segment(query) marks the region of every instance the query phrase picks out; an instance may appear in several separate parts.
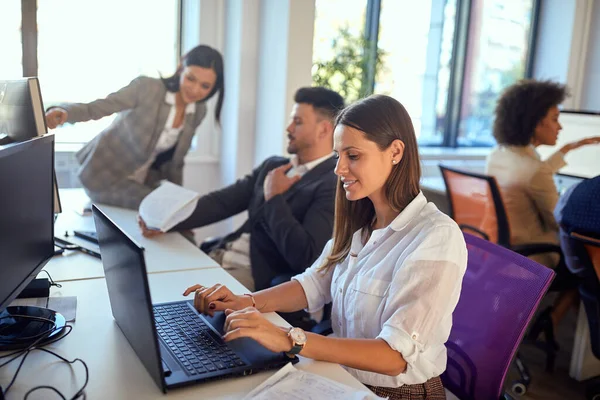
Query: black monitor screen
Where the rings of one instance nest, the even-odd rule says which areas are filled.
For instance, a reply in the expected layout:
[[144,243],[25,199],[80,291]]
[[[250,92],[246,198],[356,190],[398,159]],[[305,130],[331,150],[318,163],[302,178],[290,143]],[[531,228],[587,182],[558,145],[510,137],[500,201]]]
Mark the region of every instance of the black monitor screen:
[[4,309],[37,274],[54,253],[53,232],[54,215],[53,210],[53,175],[54,153],[54,134],[0,147],[0,311]]

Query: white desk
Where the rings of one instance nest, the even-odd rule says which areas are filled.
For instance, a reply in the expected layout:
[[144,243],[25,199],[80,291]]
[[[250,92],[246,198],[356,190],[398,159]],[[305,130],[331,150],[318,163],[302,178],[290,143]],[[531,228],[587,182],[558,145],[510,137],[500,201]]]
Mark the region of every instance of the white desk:
[[[78,300],[76,321],[72,333],[62,340],[47,347],[68,359],[81,358],[88,364],[90,380],[86,390],[89,399],[166,399],[137,357],[113,319],[104,278],[63,283],[62,289],[53,289],[53,296],[77,296]],[[48,354],[38,351],[30,354],[14,385],[9,392],[8,399],[21,399],[26,391],[35,386],[47,384],[56,387],[69,398],[83,384],[85,375],[82,365],[75,365],[73,374],[67,365]],[[186,287],[195,283],[209,285],[224,283],[236,293],[243,293],[247,290],[221,268],[148,275],[153,302],[157,303],[184,299],[181,294]],[[200,384],[168,392],[168,399],[239,399],[272,375],[274,371],[248,376]],[[334,380],[359,389],[368,390],[337,364],[301,359],[296,367]],[[0,383],[4,386],[11,380],[17,366],[14,362],[7,367],[0,369]],[[282,326],[290,326],[274,312],[267,315],[271,321]],[[48,391],[40,391],[30,399],[43,399],[49,396]]]
[[[178,233],[168,233],[153,239],[148,239],[143,237],[137,223],[137,211],[110,206],[100,205],[98,206],[116,223],[142,246],[146,249],[146,260],[148,273],[154,273],[193,270],[208,268],[219,268],[218,264]],[[92,215],[83,216],[74,211],[88,200],[82,189],[65,189],[60,192],[63,211],[59,216],[55,224],[55,233],[57,237],[65,238],[65,231],[69,232],[68,240],[88,248],[98,248],[89,242],[72,236],[72,230],[96,230]],[[62,281],[101,278],[105,276],[100,260],[86,254],[76,251],[67,251],[64,255],[54,257],[45,268],[56,281]]]

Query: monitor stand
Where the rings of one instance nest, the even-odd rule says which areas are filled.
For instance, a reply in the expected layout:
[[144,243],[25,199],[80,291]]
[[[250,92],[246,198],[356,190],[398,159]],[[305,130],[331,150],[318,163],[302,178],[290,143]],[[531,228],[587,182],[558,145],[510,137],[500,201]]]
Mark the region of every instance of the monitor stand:
[[[10,306],[0,313],[0,351],[24,349],[28,347],[41,337],[45,337],[35,345],[40,346],[58,337],[64,330],[66,324],[66,320],[61,314],[49,309],[32,306]],[[53,330],[48,336],[44,333]]]

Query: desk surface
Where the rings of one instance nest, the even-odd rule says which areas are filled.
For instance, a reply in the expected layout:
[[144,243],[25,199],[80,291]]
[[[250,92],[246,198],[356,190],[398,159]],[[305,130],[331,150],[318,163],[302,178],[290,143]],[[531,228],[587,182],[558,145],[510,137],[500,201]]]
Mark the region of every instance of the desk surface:
[[[81,358],[87,363],[91,375],[86,392],[89,399],[166,399],[145,369],[113,319],[104,278],[63,283],[62,289],[53,289],[53,296],[77,296],[77,315],[73,331],[65,339],[47,347],[68,359]],[[84,382],[84,368],[76,363],[72,372],[67,365],[48,354],[40,352],[32,352],[26,360],[23,368],[9,394],[8,399],[22,398],[25,392],[35,386],[47,384],[54,386],[70,398]],[[180,295],[187,286],[196,283],[207,285],[223,283],[239,294],[247,290],[221,268],[148,275],[153,302],[158,303],[185,299]],[[168,392],[168,399],[240,399],[276,371],[271,371],[248,376],[200,384]],[[334,380],[356,388],[366,390],[364,386],[337,364],[301,359],[296,367]],[[17,366],[14,362],[0,370],[0,383],[4,386],[11,380]],[[272,321],[282,326],[290,326],[274,312],[266,316]],[[31,399],[48,398],[48,391],[38,391]]]
[[[137,211],[110,206],[98,205],[103,211],[146,250],[146,262],[148,273],[155,273],[202,269],[220,267],[217,263],[201,251],[193,244],[178,233],[168,233],[153,239],[144,238],[137,224]],[[65,231],[69,232],[68,240],[92,249],[94,245],[84,240],[72,236],[72,230],[96,230],[92,215],[83,216],[76,212],[88,200],[82,189],[65,189],[60,191],[61,200],[63,211],[57,219],[55,226],[55,233],[57,237],[65,238]],[[68,251],[64,255],[53,257],[45,268],[56,281],[63,281],[100,278],[104,277],[104,271],[100,260],[77,251]]]

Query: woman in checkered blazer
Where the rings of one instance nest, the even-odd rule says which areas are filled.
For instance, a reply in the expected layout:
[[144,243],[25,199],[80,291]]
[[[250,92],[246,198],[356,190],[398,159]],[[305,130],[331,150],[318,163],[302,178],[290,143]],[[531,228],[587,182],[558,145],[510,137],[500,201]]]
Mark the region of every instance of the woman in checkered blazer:
[[183,57],[180,66],[171,77],[158,79],[142,76],[135,78],[129,85],[101,99],[88,103],[75,103],[61,104],[50,108],[46,113],[47,126],[52,129],[67,122],[72,123],[99,119],[118,112],[114,122],[82,148],[76,155],[80,164],[79,177],[89,197],[95,202],[136,209],[144,197],[159,185],[161,180],[166,179],[177,184],[181,184],[185,156],[189,149],[196,130],[206,115],[206,101],[218,93],[215,117],[219,122],[224,94],[224,77],[222,55],[210,46],[201,45],[194,48]]

